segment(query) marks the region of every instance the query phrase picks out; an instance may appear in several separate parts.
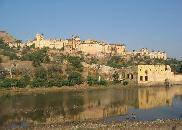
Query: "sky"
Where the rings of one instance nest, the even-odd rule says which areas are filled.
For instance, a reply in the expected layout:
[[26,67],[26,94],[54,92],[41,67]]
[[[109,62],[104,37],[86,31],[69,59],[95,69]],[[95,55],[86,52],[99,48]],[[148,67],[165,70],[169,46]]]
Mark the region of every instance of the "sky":
[[48,38],[68,38],[75,34],[80,36],[83,39],[92,39],[115,43],[123,43],[127,46],[128,50],[137,50],[141,48],[147,48],[154,50],[166,51],[170,57],[178,58],[182,57],[182,0],[0,0],[0,30],[5,30],[15,37],[24,41],[33,39],[36,33],[43,33]]

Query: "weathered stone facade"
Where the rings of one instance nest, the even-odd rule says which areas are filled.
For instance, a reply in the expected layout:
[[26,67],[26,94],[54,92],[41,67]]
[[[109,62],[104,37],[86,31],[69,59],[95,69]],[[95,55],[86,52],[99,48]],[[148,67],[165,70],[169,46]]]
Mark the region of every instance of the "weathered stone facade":
[[166,60],[167,58],[167,53],[166,52],[156,51],[151,51],[146,48],[142,48],[142,49],[138,51],[128,52],[127,54],[131,56],[142,57],[148,57],[152,59],[156,58],[157,59],[161,59]]
[[27,42],[26,46],[30,46],[34,44],[35,44],[35,48],[40,48],[47,47],[53,49],[64,49],[64,51],[70,53],[79,52],[79,51],[84,53],[84,54],[101,56],[108,55],[121,55],[127,57],[127,56],[132,57],[148,57],[152,59],[156,58],[157,59],[161,59],[166,60],[167,58],[167,53],[159,51],[150,51],[146,48],[142,48],[141,50],[132,52],[126,51],[126,46],[122,44],[109,44],[105,42],[93,40],[80,40],[80,37],[78,36],[72,37],[71,39],[67,39],[63,40],[64,39],[55,40],[57,39],[51,40],[44,39],[44,36],[40,34],[37,34],[35,40]]
[[126,51],[126,49],[125,45],[121,44],[108,44],[103,42],[92,40],[85,40],[81,41],[79,37],[77,36],[70,38],[72,39],[60,40],[48,40],[44,39],[43,35],[37,34],[35,40],[33,41],[27,42],[27,46],[31,46],[31,45],[35,44],[35,48],[40,48],[47,47],[53,49],[62,49],[67,52],[71,53],[76,51],[78,52],[80,51],[84,53],[84,54],[95,55],[103,55],[107,54],[114,55],[124,55]]
[[175,84],[181,84],[182,82],[182,75],[175,75],[174,72],[171,72],[171,69],[169,65],[137,65],[139,66],[135,66],[125,69],[123,69],[120,75],[122,75],[123,79],[126,79],[134,82],[135,83],[142,85],[150,85],[165,84],[165,82],[169,82]]

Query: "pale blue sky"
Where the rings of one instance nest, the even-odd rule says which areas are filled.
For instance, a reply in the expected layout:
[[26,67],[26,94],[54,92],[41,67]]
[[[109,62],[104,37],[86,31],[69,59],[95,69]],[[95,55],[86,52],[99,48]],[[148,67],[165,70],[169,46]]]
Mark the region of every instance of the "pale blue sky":
[[168,52],[170,56],[177,57],[182,57],[182,0],[0,0],[0,30],[6,30],[19,39],[25,40],[32,39],[37,32],[43,33],[48,37],[62,37],[67,38],[74,34],[80,35],[81,39],[86,39],[91,38],[99,40],[103,40],[109,42],[118,42],[125,43],[129,50],[137,49],[142,47],[158,50],[164,50]]

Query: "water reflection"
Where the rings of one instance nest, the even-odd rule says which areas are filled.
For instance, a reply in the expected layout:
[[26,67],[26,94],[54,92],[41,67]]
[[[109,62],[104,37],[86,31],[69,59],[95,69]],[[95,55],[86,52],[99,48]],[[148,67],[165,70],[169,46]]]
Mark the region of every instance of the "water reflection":
[[[128,88],[122,89],[113,89],[95,90],[79,92],[66,92],[52,93],[32,95],[20,95],[12,96],[6,95],[0,97],[0,126],[14,123],[18,123],[23,124],[26,126],[25,122],[32,123],[54,123],[70,121],[79,120],[81,121],[91,119],[101,119],[115,116],[119,117],[123,115],[127,115],[131,110],[146,110],[150,111],[150,109],[154,108],[158,108],[167,106],[171,107],[175,107],[174,105],[180,104],[182,107],[182,96],[178,96],[182,94],[182,87],[174,87],[169,89],[163,88],[140,88],[126,89]],[[175,100],[181,103],[174,104],[174,101]]]

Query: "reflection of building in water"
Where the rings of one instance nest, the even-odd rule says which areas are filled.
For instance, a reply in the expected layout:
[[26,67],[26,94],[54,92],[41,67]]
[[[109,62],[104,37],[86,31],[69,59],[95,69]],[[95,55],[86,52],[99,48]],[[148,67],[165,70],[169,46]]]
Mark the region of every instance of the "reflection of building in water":
[[164,88],[148,88],[142,89],[143,88],[139,89],[138,94],[138,108],[143,109],[147,109],[157,107],[169,105],[173,104],[172,103],[172,99],[174,95],[168,94],[172,92],[170,92]]
[[176,95],[182,95],[182,88],[178,87],[174,87],[169,89],[161,88],[141,88],[137,89],[137,88],[114,89],[96,90],[80,92],[51,93],[43,95],[13,96],[4,96],[0,97],[0,116],[3,120],[3,123],[7,123],[13,121],[18,121],[22,120],[26,121],[31,122],[31,121],[36,122],[53,123],[69,121],[80,121],[92,119],[100,119],[116,115],[124,115],[128,113],[128,108],[132,107],[142,109],[148,109],[161,106],[171,105],[173,97]]

